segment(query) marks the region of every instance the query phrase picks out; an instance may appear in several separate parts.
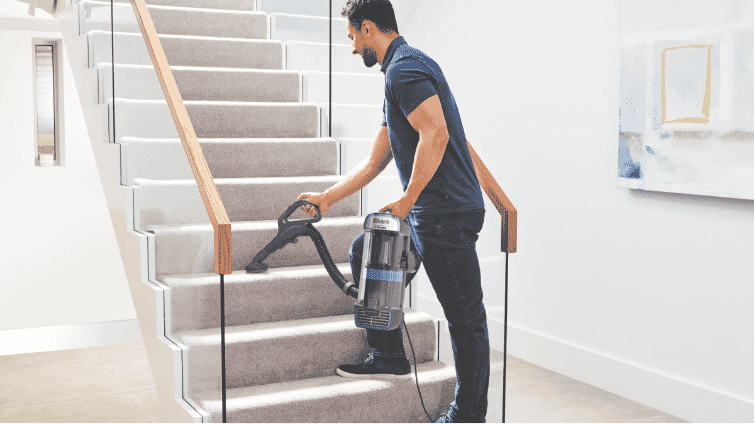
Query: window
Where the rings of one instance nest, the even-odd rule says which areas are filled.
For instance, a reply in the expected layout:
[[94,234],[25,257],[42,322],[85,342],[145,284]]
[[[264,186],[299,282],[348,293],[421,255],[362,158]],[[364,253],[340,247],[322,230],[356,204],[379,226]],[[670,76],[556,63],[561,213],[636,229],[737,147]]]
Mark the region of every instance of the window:
[[36,141],[35,148],[35,165],[40,166],[53,166],[62,164],[62,141],[61,137],[62,119],[61,113],[62,109],[59,105],[62,92],[60,88],[59,67],[59,40],[45,40],[33,39],[33,67],[34,89],[35,137]]

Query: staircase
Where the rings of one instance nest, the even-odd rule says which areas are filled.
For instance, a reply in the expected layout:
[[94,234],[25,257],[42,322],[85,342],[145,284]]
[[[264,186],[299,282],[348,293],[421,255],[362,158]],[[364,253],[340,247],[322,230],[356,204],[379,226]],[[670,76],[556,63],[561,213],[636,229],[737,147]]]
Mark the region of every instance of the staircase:
[[[333,19],[333,138],[327,137],[328,0],[185,0],[147,0],[148,9],[232,225],[233,274],[225,275],[227,388],[227,420],[233,422],[426,422],[414,379],[398,381],[348,379],[335,375],[337,365],[362,361],[369,352],[364,331],[353,326],[353,300],[342,293],[328,276],[310,239],[301,240],[268,257],[268,273],[247,275],[243,266],[277,234],[277,219],[302,191],[325,191],[366,156],[381,120],[383,78],[377,67],[369,69],[350,51],[343,18]],[[220,276],[213,272],[213,230],[131,8],[126,0],[114,1],[115,34],[110,38],[110,1],[75,0],[68,16],[60,19],[69,53],[84,68],[78,88],[160,400],[163,421],[221,422]],[[455,369],[438,360],[438,322],[425,313],[407,308],[405,319],[416,354],[418,377],[427,411],[436,419],[454,398]],[[333,206],[317,225],[343,275],[352,280],[348,257],[349,244],[362,232],[364,216],[378,205],[363,201],[360,192]],[[395,188],[393,166],[375,185]],[[115,47],[115,67],[111,65],[111,39]]]

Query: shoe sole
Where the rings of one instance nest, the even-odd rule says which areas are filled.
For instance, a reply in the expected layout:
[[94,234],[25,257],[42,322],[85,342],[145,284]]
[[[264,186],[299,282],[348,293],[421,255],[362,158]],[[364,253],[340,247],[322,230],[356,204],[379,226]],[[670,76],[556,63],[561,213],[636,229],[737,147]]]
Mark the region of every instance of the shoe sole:
[[390,374],[355,374],[346,372],[336,368],[336,373],[341,376],[348,378],[363,379],[374,379],[397,380],[407,380],[413,378],[413,374],[409,373],[404,375]]

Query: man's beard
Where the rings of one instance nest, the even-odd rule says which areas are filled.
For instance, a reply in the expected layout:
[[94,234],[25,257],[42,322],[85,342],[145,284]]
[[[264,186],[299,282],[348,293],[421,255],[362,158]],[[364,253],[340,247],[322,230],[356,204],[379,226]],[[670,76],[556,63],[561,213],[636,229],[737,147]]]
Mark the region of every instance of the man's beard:
[[368,67],[372,67],[376,64],[378,60],[376,51],[370,47],[365,45],[363,49],[363,53],[362,55],[364,63]]

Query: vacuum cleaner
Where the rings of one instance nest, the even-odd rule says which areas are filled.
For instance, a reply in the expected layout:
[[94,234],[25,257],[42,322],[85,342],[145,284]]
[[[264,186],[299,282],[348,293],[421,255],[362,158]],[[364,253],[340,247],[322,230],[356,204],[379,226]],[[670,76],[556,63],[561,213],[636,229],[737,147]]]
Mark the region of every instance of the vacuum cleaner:
[[[372,213],[366,217],[364,225],[364,241],[361,272],[362,285],[347,281],[335,264],[320,233],[312,224],[321,220],[321,214],[317,206],[305,200],[297,200],[278,218],[278,234],[266,247],[261,250],[245,268],[248,273],[258,273],[267,271],[268,267],[263,261],[270,255],[290,243],[296,243],[298,237],[307,236],[311,238],[328,273],[339,288],[346,294],[357,299],[354,309],[355,323],[357,327],[382,330],[392,330],[398,328],[403,322],[403,301],[409,274],[417,271],[419,262],[410,248],[410,227],[406,221],[388,213]],[[290,216],[298,208],[305,205],[315,207],[316,217],[291,221]]]
[[[306,236],[311,238],[328,273],[335,283],[347,295],[357,299],[354,308],[355,323],[357,327],[382,330],[393,330],[403,324],[414,356],[414,367],[417,388],[422,405],[429,421],[433,421],[427,411],[419,388],[415,354],[408,330],[404,322],[403,301],[409,274],[417,272],[420,264],[417,254],[410,250],[410,227],[406,221],[388,213],[372,213],[367,216],[364,223],[364,240],[361,271],[360,273],[362,284],[350,282],[340,272],[331,256],[319,231],[312,224],[321,221],[321,214],[318,206],[305,200],[297,200],[278,218],[278,233],[273,240],[259,252],[245,268],[248,273],[259,273],[267,271],[268,267],[263,261],[270,255],[290,243],[296,243],[299,237]],[[289,221],[290,217],[297,208],[305,205],[314,206],[316,217]]]

